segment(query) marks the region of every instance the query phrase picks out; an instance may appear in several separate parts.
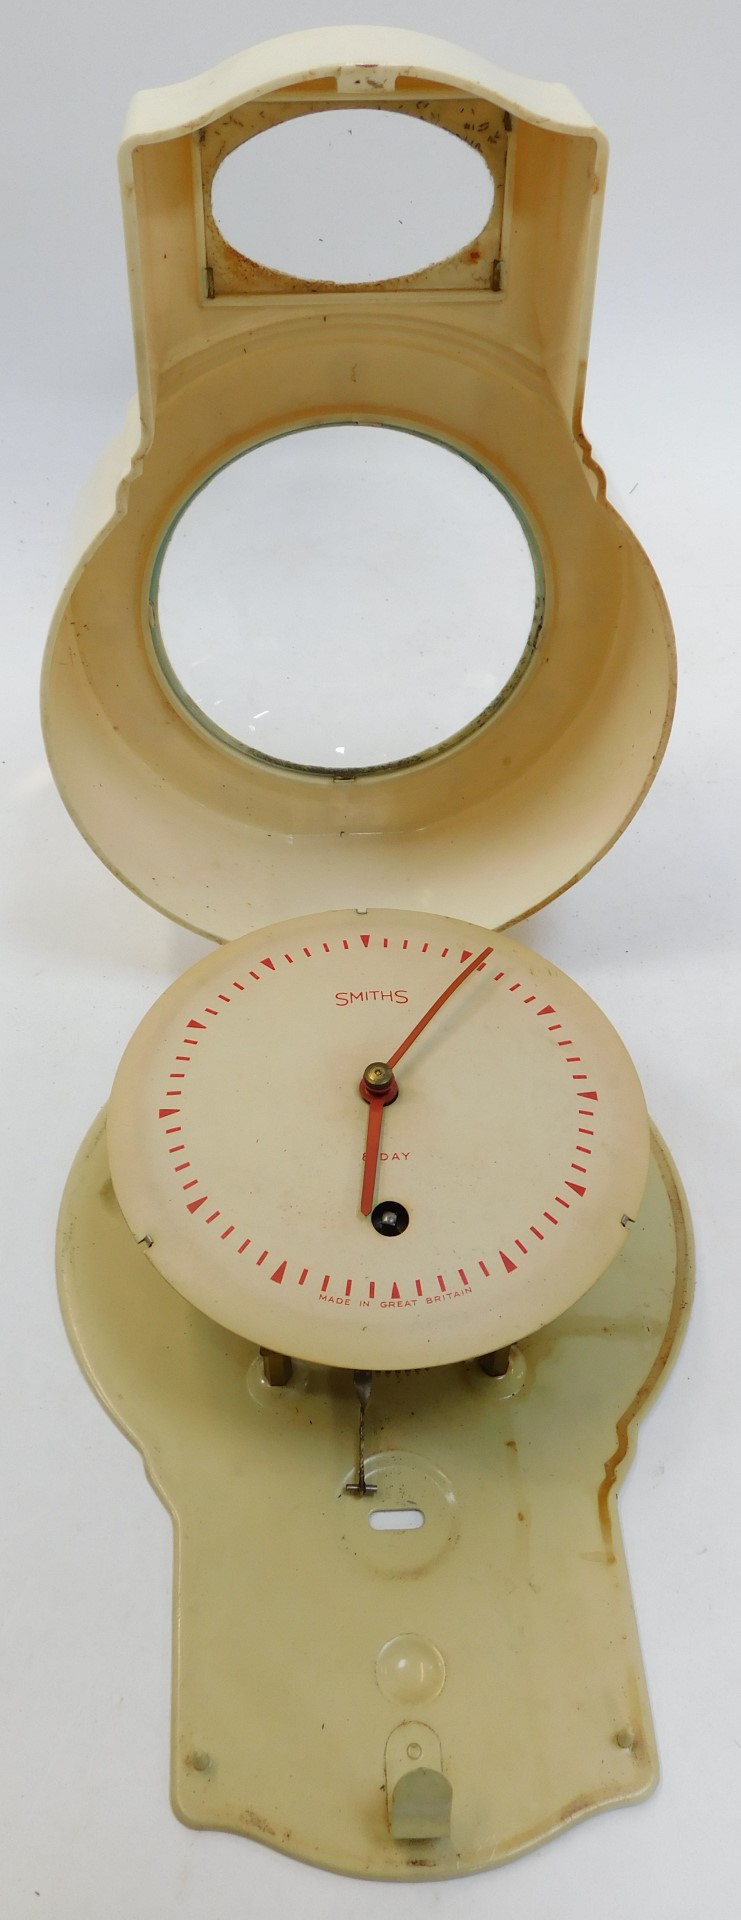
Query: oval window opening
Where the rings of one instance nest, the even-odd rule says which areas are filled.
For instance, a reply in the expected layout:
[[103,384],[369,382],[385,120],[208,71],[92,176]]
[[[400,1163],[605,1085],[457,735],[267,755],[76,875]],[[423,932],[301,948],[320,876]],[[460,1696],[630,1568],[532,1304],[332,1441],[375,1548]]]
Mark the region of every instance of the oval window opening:
[[466,459],[437,443],[391,428],[334,425],[301,431],[261,444],[221,469],[189,502],[162,548],[153,635],[160,664],[176,695],[199,721],[238,747],[291,765],[338,773],[404,762],[431,751],[485,717],[530,658],[536,596],[533,558],[521,522],[500,488]]
[[494,181],[481,155],[460,138],[421,119],[383,109],[321,111],[288,120],[246,140],[223,160],[212,185],[212,212],[225,241],[245,257],[292,276],[350,285],[406,276],[451,256],[475,239],[487,223],[493,205]]
[[417,1508],[393,1509],[371,1509],[369,1514],[369,1525],[376,1531],[402,1532],[419,1529],[424,1523],[424,1513]]

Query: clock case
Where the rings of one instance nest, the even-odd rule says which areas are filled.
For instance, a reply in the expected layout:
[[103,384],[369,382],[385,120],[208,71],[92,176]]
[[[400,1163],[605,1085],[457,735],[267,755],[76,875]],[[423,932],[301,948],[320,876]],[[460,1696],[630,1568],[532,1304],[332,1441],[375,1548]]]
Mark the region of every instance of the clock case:
[[[643,799],[665,748],[674,704],[675,648],[666,604],[646,554],[612,507],[580,422],[606,162],[606,141],[567,89],[522,81],[436,39],[387,29],[329,28],[262,45],[191,82],[134,98],[119,156],[139,388],[126,428],[99,467],[79,512],[73,567],[48,640],[42,699],[47,751],[60,792],[78,827],[113,872],[163,912],[221,941],[285,917],[343,907],[425,908],[501,929],[567,888],[607,850]],[[58,1267],[63,1310],[75,1352],[102,1401],[142,1453],[150,1478],[173,1515],[176,1535],[173,1802],[183,1820],[249,1834],[304,1859],[354,1873],[416,1878],[457,1874],[502,1861],[598,1808],[645,1795],[657,1780],[656,1750],[616,1512],[616,1487],[633,1449],[637,1422],[674,1356],[690,1302],[692,1259],[687,1209],[670,1158],[655,1137],[646,1199],[623,1253],[578,1305],[524,1344],[500,1379],[469,1365],[385,1378],[370,1419],[371,1468],[387,1504],[425,1513],[420,1531],[371,1531],[365,1501],[344,1498],[355,1440],[352,1382],[323,1368],[296,1368],[288,1386],[269,1385],[257,1350],[196,1312],[154,1272],[126,1228],[111,1187],[102,1120],[81,1147],[61,1208]],[[445,443],[491,475],[528,527],[540,574],[535,624],[517,673],[481,721],[435,752],[369,771],[311,772],[238,749],[178,694],[157,648],[156,577],[163,544],[186,502],[227,460],[273,436],[328,422],[392,425]],[[215,225],[210,194],[217,165],[236,145],[297,114],[349,108],[431,119],[482,151],[497,188],[488,225],[460,253],[401,279],[354,287],[299,281],[237,255]]]

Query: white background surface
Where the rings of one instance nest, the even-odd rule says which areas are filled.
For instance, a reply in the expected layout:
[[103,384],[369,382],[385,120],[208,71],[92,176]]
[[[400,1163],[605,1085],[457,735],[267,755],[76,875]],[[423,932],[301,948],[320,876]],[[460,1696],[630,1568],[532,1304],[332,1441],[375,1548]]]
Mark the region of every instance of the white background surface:
[[114,159],[118,130],[131,91],[186,77],[249,42],[332,18],[362,19],[351,3],[316,18],[317,1],[77,3],[16,10],[5,26],[4,271],[2,596],[4,1144],[0,1421],[3,1442],[1,1592],[0,1907],[7,1918],[222,1920],[293,1910],[325,1920],[572,1916],[729,1916],[737,1912],[741,1738],[738,1503],[741,1324],[738,1236],[741,973],[739,966],[739,643],[735,585],[739,542],[738,277],[737,11],[731,6],[540,0],[459,0],[456,6],[373,0],[376,19],[448,35],[516,71],[569,82],[613,141],[585,420],[615,499],[648,549],[675,614],[681,673],[678,720],[659,780],[633,826],[594,873],[521,931],[590,990],[624,1036],[690,1194],[698,1240],[698,1301],[678,1367],[642,1430],[638,1456],[619,1503],[664,1771],[658,1796],[640,1807],[602,1815],[495,1875],[455,1884],[385,1887],[337,1880],[234,1837],[186,1831],[168,1811],[171,1523],[145,1482],[138,1457],[101,1413],[66,1346],[53,1288],[53,1237],[59,1195],[77,1144],[106,1096],[125,1039],[160,990],[205,948],[117,886],[73,831],[46,771],[36,713],[36,682],[70,504],[93,459],[120,422],[133,377]]

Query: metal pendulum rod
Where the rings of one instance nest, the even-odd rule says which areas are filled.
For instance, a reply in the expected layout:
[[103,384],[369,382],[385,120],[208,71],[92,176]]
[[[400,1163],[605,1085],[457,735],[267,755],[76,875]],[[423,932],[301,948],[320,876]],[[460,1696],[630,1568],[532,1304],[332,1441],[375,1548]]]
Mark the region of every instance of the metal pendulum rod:
[[365,1415],[370,1397],[372,1385],[372,1373],[368,1371],[356,1371],[353,1376],[353,1382],[359,1405],[358,1444],[358,1459],[357,1478],[355,1482],[346,1483],[345,1492],[360,1496],[373,1495],[377,1489],[373,1483],[365,1479]]

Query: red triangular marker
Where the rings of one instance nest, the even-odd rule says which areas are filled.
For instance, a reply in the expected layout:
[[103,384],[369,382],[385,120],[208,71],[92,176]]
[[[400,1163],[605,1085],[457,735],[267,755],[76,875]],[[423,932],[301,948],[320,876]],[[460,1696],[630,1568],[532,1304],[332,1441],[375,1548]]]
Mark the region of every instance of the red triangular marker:
[[370,934],[361,934],[360,936],[362,944],[367,948],[369,944],[370,938]]
[[564,1182],[570,1189],[580,1196],[584,1196],[586,1189],[584,1186],[576,1183],[572,1183],[569,1179]]
[[188,1209],[191,1213],[195,1213],[202,1205],[206,1203],[208,1196],[204,1195],[188,1204]]
[[396,1299],[400,1298],[399,1288],[396,1282],[394,1282],[392,1287],[392,1291],[391,1295],[392,1299]]
[[264,958],[261,963],[262,965],[271,970],[275,970],[274,962],[269,958]]
[[270,1276],[271,1280],[277,1283],[281,1283],[285,1273],[287,1264],[285,1258],[275,1271]]
[[463,964],[467,960],[472,957],[472,950],[466,950],[461,953],[460,959],[460,963]]
[[192,1019],[187,1022],[189,1028],[194,1028],[202,1030],[205,1030],[205,1024],[195,1019]]
[[549,1004],[539,1009],[537,1017],[541,1017],[544,1015],[552,1014],[555,1010],[552,1005]]
[[502,1261],[507,1272],[512,1272],[517,1270],[516,1263],[513,1262],[506,1253],[500,1250],[500,1258]]
[[167,1108],[165,1109],[159,1109],[159,1117],[168,1117],[174,1115],[181,1110],[178,1108]]
[[598,1096],[595,1090],[588,1092],[579,1092],[578,1098],[586,1098],[594,1102],[598,1101]]

